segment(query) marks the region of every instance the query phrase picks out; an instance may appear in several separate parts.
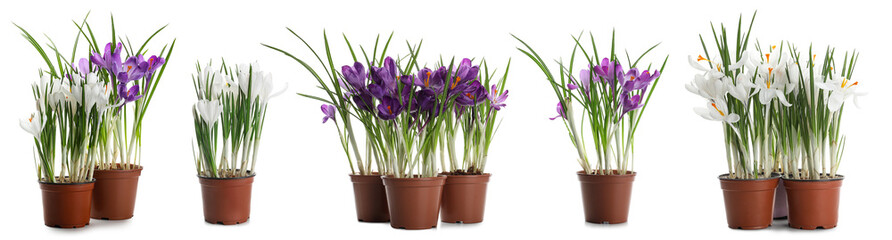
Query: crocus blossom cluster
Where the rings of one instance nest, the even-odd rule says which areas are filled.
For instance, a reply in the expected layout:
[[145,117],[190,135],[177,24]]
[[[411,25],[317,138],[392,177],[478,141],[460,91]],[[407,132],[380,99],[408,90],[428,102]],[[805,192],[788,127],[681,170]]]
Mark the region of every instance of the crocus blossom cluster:
[[[453,71],[443,65],[434,69],[425,67],[413,73],[406,73],[397,66],[397,61],[390,57],[386,57],[380,67],[372,65],[367,73],[365,66],[359,62],[341,67],[342,77],[339,87],[345,91],[344,98],[352,101],[354,108],[379,120],[363,122],[368,126],[385,127],[395,131],[409,129],[414,132],[415,140],[420,142],[439,138],[441,134],[455,134],[455,126],[442,126],[443,118],[449,118],[451,123],[456,123],[454,119],[473,115],[473,122],[482,117],[479,123],[483,125],[495,116],[495,112],[507,106],[507,90],[500,92],[496,83],[486,88],[479,78],[480,66],[472,64],[470,59],[464,58]],[[464,159],[469,164],[457,164],[454,149],[450,153],[450,166],[455,166],[450,170],[469,169],[482,170],[482,164],[472,164],[475,159]],[[335,119],[334,115],[335,109],[333,105],[323,104],[321,108],[324,114],[323,123],[330,119]],[[482,116],[475,112],[482,107],[488,110]],[[390,142],[387,146],[398,146],[399,142]],[[474,155],[484,159],[484,153]],[[477,129],[470,127],[470,121],[466,130]],[[394,139],[385,138],[377,141],[386,141]],[[427,174],[437,174],[434,169]],[[399,164],[390,164],[402,169]],[[412,176],[403,172],[403,176]],[[418,150],[434,150],[431,148]]]
[[[570,139],[578,154],[578,162],[586,174],[610,175],[615,174],[630,174],[634,171],[633,158],[633,150],[634,134],[648,100],[660,77],[662,69],[637,68],[637,59],[626,71],[613,51],[608,57],[598,60],[595,45],[591,50],[581,49],[578,38],[573,38],[576,42],[569,63],[583,61],[588,65],[578,71],[578,75],[574,74],[573,65],[559,61],[559,75],[554,75],[548,67],[549,61],[544,60],[525,42],[514,36],[524,47],[518,49],[535,62],[545,75],[546,79],[554,91],[558,99],[556,106],[557,115],[548,119],[553,120],[563,120]],[[589,158],[583,136],[590,136],[594,140],[596,157]],[[580,105],[583,109],[581,118],[576,119],[574,108]],[[656,44],[638,58],[643,58]],[[576,60],[577,56],[584,56],[582,60]],[[595,43],[593,35],[591,41]],[[595,52],[595,56],[588,55]]]
[[[216,71],[209,62],[205,67],[198,66],[198,73],[193,76],[193,82],[198,100],[193,107],[193,116],[197,149],[195,161],[197,171],[200,176],[216,178],[233,178],[253,175],[260,145],[259,144],[265,119],[266,111],[269,100],[283,93],[287,86],[279,90],[275,90],[275,86],[270,73],[262,71],[257,63],[239,65],[232,67],[222,66]],[[222,148],[218,148],[218,139],[222,135]]]
[[[83,32],[74,43],[74,47],[86,47],[88,55],[79,58],[62,55],[54,43],[46,44],[53,49],[45,49],[21,26],[22,34],[35,48],[47,63],[46,70],[41,71],[41,80],[33,86],[38,111],[21,124],[35,138],[39,177],[42,182],[85,182],[91,180],[93,169],[129,169],[138,168],[140,163],[142,124],[153,93],[160,79],[175,42],[163,47],[159,54],[145,59],[151,39],[144,41],[139,50],[117,42],[110,42],[103,46],[97,45],[93,31]],[[62,162],[59,166],[55,165],[56,143],[62,146]],[[80,29],[85,29],[86,21],[75,25]],[[47,56],[46,53],[55,53],[57,56]],[[125,39],[120,36],[112,36],[116,39]],[[77,41],[88,43],[78,45]],[[57,135],[63,138],[57,142]],[[132,54],[126,57],[123,53]],[[114,25],[111,30],[115,32]]]
[[[693,110],[704,119],[723,122],[729,172],[729,178],[762,178],[778,172],[789,178],[823,179],[835,177],[844,144],[844,138],[838,133],[843,103],[850,97],[855,99],[864,94],[857,91],[858,82],[850,80],[856,57],[846,52],[841,69],[834,69],[834,51],[829,47],[822,63],[818,63],[817,55],[810,48],[804,58],[794,44],[782,42],[762,48],[757,40],[755,50],[744,44],[748,42],[749,33],[741,27],[737,34],[737,43],[742,44],[733,48],[725,44],[716,43],[718,51],[711,54],[720,58],[709,58],[710,52],[688,57],[689,64],[698,72],[691,83],[686,86],[687,90],[703,98],[706,102],[704,107]],[[714,32],[715,39],[725,39],[726,29]]]

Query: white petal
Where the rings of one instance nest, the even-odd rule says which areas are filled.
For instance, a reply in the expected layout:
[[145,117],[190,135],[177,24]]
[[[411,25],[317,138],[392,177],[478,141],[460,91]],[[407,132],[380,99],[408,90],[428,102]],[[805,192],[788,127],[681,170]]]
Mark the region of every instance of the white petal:
[[709,71],[709,69],[704,67],[696,61],[696,60],[693,56],[689,55],[688,58],[689,64],[694,68],[701,71]]
[[725,120],[725,121],[729,123],[735,123],[740,120],[740,116],[734,113],[729,114]]
[[695,113],[707,120],[717,120],[713,118],[712,118],[709,113],[709,110],[705,108],[694,108]]
[[776,90],[776,95],[779,100],[783,105],[788,107],[791,106],[793,105],[789,103],[785,97],[783,91],[781,90]]

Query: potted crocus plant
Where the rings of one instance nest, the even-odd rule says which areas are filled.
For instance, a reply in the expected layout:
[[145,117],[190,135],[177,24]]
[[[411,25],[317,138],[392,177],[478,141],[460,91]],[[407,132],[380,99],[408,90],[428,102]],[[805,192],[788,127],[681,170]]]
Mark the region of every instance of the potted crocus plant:
[[256,63],[239,65],[230,67],[223,65],[216,69],[209,63],[205,66],[197,65],[197,74],[192,76],[198,101],[193,107],[195,138],[194,162],[201,186],[205,221],[209,223],[232,225],[246,222],[250,215],[250,205],[252,184],[256,174],[255,167],[268,103],[271,98],[285,91],[273,92],[274,85],[270,74],[260,70]]
[[789,227],[802,229],[833,228],[837,226],[840,190],[844,176],[837,174],[845,146],[846,138],[840,130],[843,109],[848,98],[856,98],[864,94],[858,91],[859,82],[851,79],[859,54],[855,52],[845,52],[840,66],[835,62],[839,54],[832,48],[828,47],[825,53],[819,53],[810,47],[806,56],[800,57],[805,51],[797,49],[794,45],[788,44],[789,49],[786,54],[791,61],[781,62],[787,65],[786,69],[793,87],[787,96],[792,106],[780,109],[778,113],[778,155],[783,176],[789,209]]
[[[498,112],[507,105],[508,92],[505,87],[510,61],[500,79],[496,79],[499,75],[489,70],[485,61],[482,62],[483,69],[472,64],[471,60],[466,58],[459,64],[458,71],[454,73],[455,79],[452,83],[460,83],[462,78],[471,78],[477,80],[466,86],[454,102],[455,111],[442,112],[445,118],[440,139],[441,145],[440,151],[446,151],[449,158],[441,156],[441,164],[445,172],[440,175],[448,176],[443,189],[441,221],[451,223],[478,223],[483,221],[487,185],[491,175],[485,171],[490,146],[500,123],[497,119]],[[443,88],[447,71],[444,66],[432,72],[423,70],[417,75],[422,86],[433,86],[432,89]],[[462,140],[463,148],[457,150],[455,145],[459,132]]]
[[[110,85],[109,100],[117,104],[115,108],[105,115],[105,121],[100,125],[104,130],[98,137],[100,143],[96,146],[100,153],[95,164],[94,176],[96,180],[91,211],[91,218],[110,220],[132,219],[136,200],[138,180],[143,168],[141,164],[143,123],[152,100],[175,44],[175,40],[168,45],[163,46],[158,54],[149,56],[148,46],[153,37],[167,26],[158,29],[137,47],[114,40],[102,46],[96,44],[92,31],[82,31],[92,56],[79,59],[78,66],[83,71],[90,70],[96,72],[99,79]],[[116,33],[112,17],[112,33]]]
[[741,16],[733,46],[729,42],[724,25],[712,32],[717,50],[711,52],[706,48],[707,44],[701,36],[701,43],[704,52],[697,56],[689,56],[688,60],[691,66],[698,71],[692,83],[686,86],[687,90],[706,99],[705,107],[694,109],[697,114],[706,119],[721,122],[723,131],[728,172],[719,176],[724,198],[728,227],[736,229],[761,229],[770,226],[773,218],[774,200],[779,177],[774,172],[777,166],[775,157],[779,149],[775,141],[777,137],[777,124],[780,109],[790,105],[785,96],[796,87],[796,82],[790,80],[787,67],[790,61],[789,54],[782,46],[772,45],[765,49],[761,49],[757,42],[756,50],[748,49],[754,14],[748,28],[744,27]]
[[[46,62],[47,68],[40,71],[40,81],[33,84],[32,91],[34,95],[36,110],[31,117],[20,122],[21,127],[32,135],[34,143],[34,158],[38,180],[42,193],[45,226],[65,228],[78,228],[89,224],[92,195],[95,182],[94,175],[95,165],[104,154],[100,149],[102,145],[104,129],[111,108],[117,107],[108,103],[111,98],[109,89],[114,89],[108,79],[101,78],[98,69],[72,63],[58,51],[53,43],[47,44],[56,56],[49,58],[47,52],[27,31],[19,27],[23,35],[36,49]],[[57,148],[62,155],[57,156]],[[84,26],[82,22],[78,27]]]
[[[379,121],[373,110],[375,101],[371,94],[364,90],[370,79],[368,66],[381,65],[376,63],[383,61],[383,57],[378,60],[377,56],[385,54],[393,37],[392,33],[381,47],[377,46],[380,36],[376,40],[371,59],[364,63],[357,60],[356,55],[352,55],[354,63],[337,67],[331,55],[327,35],[323,38],[325,42],[326,62],[319,58],[319,64],[323,67],[318,71],[302,60],[282,49],[265,44],[262,45],[286,55],[297,61],[304,68],[311,73],[324,95],[320,97],[305,93],[298,93],[298,95],[323,102],[320,108],[323,115],[322,124],[334,125],[339,137],[341,146],[351,170],[349,176],[353,184],[357,220],[361,222],[390,222],[390,216],[384,184],[381,177],[387,174],[390,167],[387,161],[391,153],[383,152],[382,141],[377,132],[373,131]],[[359,142],[356,138],[363,136],[358,134],[364,133],[365,143]],[[345,42],[352,51],[353,47],[345,35]],[[308,44],[304,45],[312,52],[317,52]],[[304,39],[289,29],[292,33],[302,41]],[[354,124],[358,122],[363,125],[355,128]]]
[[[615,38],[611,39],[610,54],[603,58],[599,57],[593,35],[590,34],[591,49],[586,49],[579,37],[574,37],[574,45],[569,63],[559,61],[559,68],[556,73],[551,71],[544,60],[526,43],[515,36],[525,47],[518,49],[533,60],[545,75],[546,79],[558,98],[556,110],[558,115],[549,119],[562,121],[569,133],[570,141],[577,150],[578,162],[583,169],[577,173],[581,184],[586,222],[599,223],[627,223],[633,181],[637,173],[634,170],[634,135],[652,94],[658,82],[668,56],[659,69],[648,67],[639,69],[638,62],[659,44],[653,46],[645,51],[636,59],[627,59],[629,70],[625,71],[615,51]],[[587,150],[584,135],[592,138],[596,155],[590,159]],[[581,63],[585,66],[576,73],[573,63]],[[582,113],[577,122],[576,107],[582,107]],[[577,56],[585,58],[580,60]]]

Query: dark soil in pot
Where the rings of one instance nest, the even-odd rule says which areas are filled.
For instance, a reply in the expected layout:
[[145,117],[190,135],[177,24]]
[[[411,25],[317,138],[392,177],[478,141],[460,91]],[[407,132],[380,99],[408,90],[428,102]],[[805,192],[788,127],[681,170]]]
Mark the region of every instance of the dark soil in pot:
[[581,187],[586,222],[611,224],[627,222],[633,182],[637,173],[628,171],[620,176],[616,170],[613,175],[603,175],[587,174],[582,171],[577,172]]
[[51,183],[39,182],[42,193],[43,208],[45,225],[50,227],[65,228],[79,228],[88,225],[90,221],[90,208],[95,180],[87,183]]
[[492,174],[486,173],[479,175],[454,175],[451,173],[443,173],[442,176],[447,176],[443,190],[443,194],[441,206],[441,221],[451,223],[478,223],[483,221],[487,184]]
[[789,226],[793,228],[811,230],[820,228],[825,229],[837,227],[840,191],[844,177],[838,174],[837,177],[832,179],[808,180],[784,179],[785,187],[787,195],[789,207]]
[[104,170],[94,169],[94,176],[96,181],[93,193],[93,199],[91,211],[91,218],[109,220],[122,220],[132,218],[134,210],[137,193],[138,182],[143,166],[133,165],[130,170]]
[[768,228],[771,224],[773,219],[775,192],[778,184],[779,176],[774,176],[769,178],[753,179],[731,179],[727,178],[728,174],[724,174],[719,176],[724,197],[726,215],[729,227],[733,229],[743,229],[747,230]]
[[251,176],[238,178],[209,178],[199,176],[202,192],[203,205],[205,221],[213,224],[232,225],[246,222],[250,216],[251,196],[252,184],[255,176],[252,172]]
[[359,175],[353,174],[349,175],[353,184],[357,217],[358,221],[363,222],[390,222],[390,215],[388,207],[386,191],[381,176],[374,172],[373,175]]
[[395,178],[391,176],[383,176],[389,207],[392,227],[402,229],[429,229],[437,226],[443,187],[447,177],[443,176],[424,178]]

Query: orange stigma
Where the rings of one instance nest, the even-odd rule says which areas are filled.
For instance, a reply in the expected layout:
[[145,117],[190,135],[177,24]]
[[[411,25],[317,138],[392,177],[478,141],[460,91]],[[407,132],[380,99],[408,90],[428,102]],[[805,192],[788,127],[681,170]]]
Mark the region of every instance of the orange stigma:
[[388,109],[389,114],[393,114],[393,112],[391,108],[391,106],[387,106],[387,111]]
[[431,72],[427,72],[426,74],[426,78],[424,83],[425,87],[429,87],[430,78]]
[[698,62],[704,60],[709,61],[709,60],[705,58],[701,55],[698,55],[698,59],[697,60]]
[[713,106],[715,110],[719,112],[721,116],[725,116],[726,115],[722,112],[724,111],[719,110],[717,107],[715,103],[710,104]]
[[470,94],[471,93],[466,93],[465,95],[473,100],[475,100],[475,96]]
[[772,45],[771,48],[771,50],[774,50],[776,47],[776,45]]
[[766,62],[770,62],[770,52],[769,54],[765,54],[766,60]]
[[455,89],[453,88],[457,87],[458,82],[462,81],[461,80],[461,78],[460,77],[456,77],[456,79],[452,84],[451,89]]

